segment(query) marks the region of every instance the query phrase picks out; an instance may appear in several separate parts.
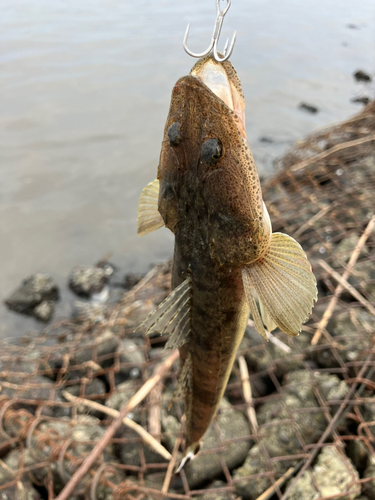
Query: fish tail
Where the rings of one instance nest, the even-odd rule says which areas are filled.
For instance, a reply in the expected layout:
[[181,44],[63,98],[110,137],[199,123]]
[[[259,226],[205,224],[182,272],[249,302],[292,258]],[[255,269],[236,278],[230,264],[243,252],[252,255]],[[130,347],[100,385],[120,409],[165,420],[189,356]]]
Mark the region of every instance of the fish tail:
[[176,474],[179,473],[189,460],[193,460],[199,452],[201,448],[203,440],[200,440],[200,441],[193,443],[187,447],[185,451],[182,459],[180,463],[175,472]]
[[[312,272],[310,263],[300,245],[290,236],[280,233],[272,233],[271,242],[267,251],[261,258],[242,269],[242,274],[244,289],[249,306],[257,331],[267,339],[266,332],[263,323],[270,332],[277,327],[284,332],[292,336],[297,336],[301,330],[301,326],[311,312],[314,302],[317,298],[317,291],[316,280]],[[260,306],[259,311],[255,299],[257,299]]]

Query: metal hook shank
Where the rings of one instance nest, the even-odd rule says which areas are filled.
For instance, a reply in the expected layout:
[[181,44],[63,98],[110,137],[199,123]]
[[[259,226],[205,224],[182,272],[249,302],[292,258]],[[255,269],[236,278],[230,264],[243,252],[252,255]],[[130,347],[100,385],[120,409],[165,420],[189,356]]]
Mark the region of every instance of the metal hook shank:
[[225,16],[231,4],[231,0],[227,0],[227,4],[226,8],[222,12],[220,9],[220,0],[216,0],[217,14],[213,33],[211,42],[209,48],[204,52],[197,54],[190,51],[187,46],[187,41],[189,33],[189,29],[190,25],[188,25],[185,34],[183,42],[183,46],[186,52],[191,56],[196,58],[200,58],[210,54],[213,50],[213,54],[216,61],[221,62],[227,60],[230,56],[233,50],[236,38],[236,33],[234,33],[230,47],[228,53],[227,50],[229,39],[227,41],[224,50],[224,57],[220,57],[217,47],[218,40],[220,35],[223,22]]

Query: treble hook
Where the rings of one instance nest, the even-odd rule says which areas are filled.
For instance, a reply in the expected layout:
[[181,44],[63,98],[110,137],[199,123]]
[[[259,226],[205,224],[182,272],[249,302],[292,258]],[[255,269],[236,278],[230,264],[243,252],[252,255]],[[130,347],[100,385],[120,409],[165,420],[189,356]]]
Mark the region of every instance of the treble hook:
[[227,0],[227,5],[225,9],[221,12],[220,5],[220,0],[216,0],[217,14],[215,25],[211,42],[209,48],[205,52],[198,54],[193,53],[189,50],[187,46],[187,42],[189,31],[190,24],[188,24],[184,38],[183,42],[183,46],[186,52],[191,56],[196,58],[200,58],[206,56],[213,50],[214,59],[218,62],[223,62],[227,60],[232,53],[234,46],[236,38],[236,31],[234,34],[227,54],[229,39],[228,37],[223,53],[225,57],[220,57],[217,49],[217,45],[221,30],[224,18],[231,4],[231,0]]

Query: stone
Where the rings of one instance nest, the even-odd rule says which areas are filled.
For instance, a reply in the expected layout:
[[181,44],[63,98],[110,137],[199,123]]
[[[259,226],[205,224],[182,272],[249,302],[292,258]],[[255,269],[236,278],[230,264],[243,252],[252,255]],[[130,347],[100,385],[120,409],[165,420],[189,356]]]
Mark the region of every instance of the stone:
[[366,73],[366,72],[362,70],[359,70],[354,73],[354,78],[358,81],[366,82],[370,82],[372,80],[370,75]]
[[375,465],[369,465],[364,472],[363,477],[364,478],[373,478],[372,480],[365,482],[362,484],[363,492],[371,499],[375,498]]
[[119,355],[120,369],[115,375],[115,380],[116,384],[123,382],[126,378],[131,378],[135,379],[140,377],[142,373],[141,368],[146,361],[143,349],[144,342],[137,339],[122,339],[118,351]]
[[308,471],[305,471],[300,478],[291,489],[288,496],[288,500],[317,500],[320,496],[314,485],[312,473]]
[[[344,262],[348,262],[352,253],[357,245],[359,240],[359,236],[355,233],[350,233],[350,235],[345,238],[336,246],[335,251],[335,256],[339,259],[343,260]],[[359,257],[363,257],[369,254],[368,250],[366,246],[364,246],[361,251]]]
[[[81,391],[81,385],[76,385],[68,386],[63,389],[67,392],[76,397],[81,397],[86,398],[90,396],[104,395],[107,391],[106,390],[106,386],[104,382],[98,378],[94,378],[91,382],[85,384],[83,394]],[[99,418],[103,418],[103,413],[98,410],[93,409],[85,405],[77,405],[77,410],[78,414],[88,414]],[[103,400],[94,401],[98,403],[103,404]]]
[[133,288],[144,276],[144,274],[142,273],[127,273],[124,277],[123,283],[123,287],[125,290],[129,290]]
[[107,367],[112,365],[114,361],[115,353],[117,351],[119,343],[118,339],[111,330],[105,330],[94,339],[90,336],[83,338],[80,345],[76,350],[72,362],[73,365],[77,364],[78,365],[93,360],[103,367]]
[[193,497],[197,500],[230,500],[233,498],[228,492],[222,491],[224,492],[211,491],[212,490],[216,490],[220,488],[224,488],[229,486],[228,485],[222,481],[214,481],[209,488],[211,490],[204,494],[196,497]]
[[21,285],[5,302],[9,309],[25,314],[32,314],[35,307],[43,301],[58,300],[59,296],[59,292],[58,288],[51,277],[46,274],[39,273],[28,277],[23,281]]
[[362,440],[357,439],[353,439],[348,442],[346,449],[346,453],[348,457],[349,457],[360,474],[362,474],[366,468],[369,452],[366,446]]
[[47,301],[45,300],[35,307],[33,311],[33,316],[37,319],[43,322],[49,322],[52,318],[54,314],[55,310],[55,305],[53,301]]
[[89,297],[95,293],[101,292],[108,281],[113,271],[111,268],[101,268],[93,266],[78,266],[73,269],[69,277],[69,286],[73,292],[82,297]]
[[16,500],[20,499],[25,500],[42,500],[42,498],[39,494],[33,487],[31,481],[25,480],[21,482],[20,481],[15,485],[8,488],[2,489],[0,491],[0,500]]
[[[234,409],[224,398],[221,403],[217,417],[204,436],[202,451],[194,460],[189,462],[185,467],[185,473],[190,489],[195,489],[206,482],[216,478],[223,474],[221,459],[225,462],[230,471],[240,466],[244,461],[252,444],[251,440],[246,439],[250,434],[249,423],[243,413]],[[220,448],[220,441],[230,441],[235,440],[225,446],[222,452],[208,454],[203,452],[212,449]]]
[[348,494],[339,498],[345,500],[354,500],[361,494],[361,485],[352,483],[359,480],[359,475],[350,460],[335,446],[325,446],[322,450],[318,457],[317,462],[313,469],[313,474],[316,485],[322,497],[340,495],[344,493]]
[[301,109],[310,113],[314,114],[318,112],[319,110],[316,106],[302,102],[302,103],[299,104],[299,109]]

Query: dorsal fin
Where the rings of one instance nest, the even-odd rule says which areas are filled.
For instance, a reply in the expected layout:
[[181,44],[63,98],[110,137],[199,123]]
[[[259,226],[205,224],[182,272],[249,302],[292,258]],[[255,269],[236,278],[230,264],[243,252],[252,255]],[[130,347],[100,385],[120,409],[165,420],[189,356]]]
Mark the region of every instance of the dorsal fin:
[[169,334],[170,336],[165,348],[174,348],[181,347],[186,341],[190,331],[191,307],[191,279],[188,278],[174,289],[162,303],[158,306],[156,310],[152,312],[138,328],[145,327],[145,335],[155,332],[162,334]]
[[316,281],[305,253],[297,242],[289,236],[281,233],[273,233],[270,246],[264,257],[243,268],[242,272],[245,291],[251,312],[258,331],[264,336],[264,328],[259,323],[260,317],[252,292],[255,291],[266,313],[264,320],[268,327],[278,326],[281,330],[290,335],[295,336],[299,334],[302,324],[308,317],[311,312],[314,302],[317,298],[317,292]]
[[137,229],[137,233],[139,236],[143,236],[158,229],[164,225],[164,222],[158,210],[159,184],[159,180],[156,179],[148,184],[142,191],[139,199],[138,206]]

